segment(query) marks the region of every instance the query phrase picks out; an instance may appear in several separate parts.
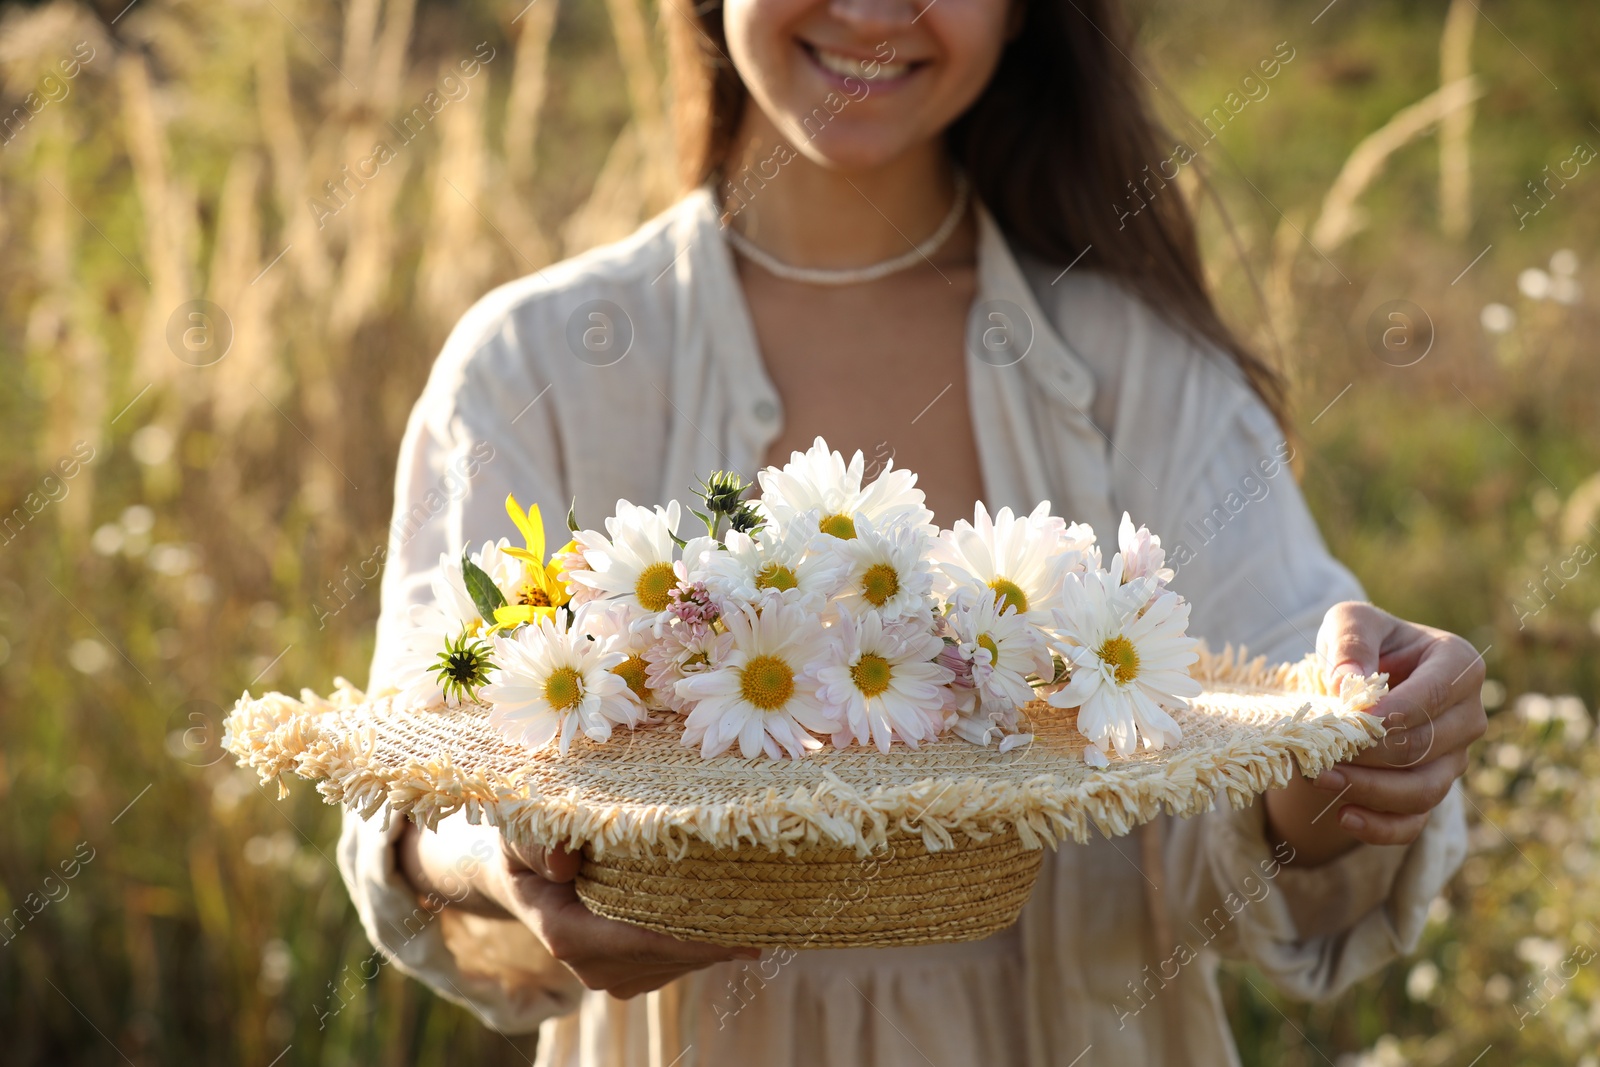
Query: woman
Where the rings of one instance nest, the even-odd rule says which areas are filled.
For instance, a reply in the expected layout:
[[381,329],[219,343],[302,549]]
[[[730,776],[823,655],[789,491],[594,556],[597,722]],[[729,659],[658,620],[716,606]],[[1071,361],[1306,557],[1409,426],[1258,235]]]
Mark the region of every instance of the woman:
[[[1227,334],[1204,289],[1191,222],[1176,191],[1143,184],[1142,209],[1130,217],[1126,186],[1171,155],[1149,118],[1112,0],[727,0],[696,12],[671,0],[684,150],[695,192],[630,238],[496,290],[464,317],[447,344],[404,437],[374,685],[383,685],[406,606],[424,598],[441,552],[459,553],[465,535],[510,534],[500,506],[509,490],[559,515],[576,495],[587,526],[613,501],[678,498],[713,468],[751,474],[824,436],[836,446],[914,470],[941,525],[972,513],[974,501],[1028,508],[1041,499],[1109,536],[1124,509],[1166,537],[1197,635],[1285,660],[1319,649],[1332,671],[1391,671],[1389,744],[1247,809],[1153,823],[1138,836],[1052,852],[1019,924],[985,941],[926,948],[759,954],[680,942],[589,914],[571,890],[577,859],[558,851],[515,854],[489,829],[450,819],[436,833],[347,819],[340,862],[370,936],[408,970],[506,1032],[541,1028],[540,1063],[611,1067],[679,1064],[825,1064],[1226,1063],[1236,1059],[1212,978],[1218,957],[1247,958],[1297,996],[1331,995],[1416,943],[1427,906],[1465,851],[1457,778],[1483,725],[1480,661],[1462,639],[1396,620],[1363,603],[1355,580],[1327,555],[1286,466],[1277,379]],[[462,492],[457,473],[468,456],[476,473]]]

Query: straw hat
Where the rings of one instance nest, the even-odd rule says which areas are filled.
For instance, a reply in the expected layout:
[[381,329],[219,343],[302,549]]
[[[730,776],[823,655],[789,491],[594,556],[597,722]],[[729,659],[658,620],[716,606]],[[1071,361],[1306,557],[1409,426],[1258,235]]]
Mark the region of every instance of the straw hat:
[[831,947],[920,944],[981,938],[1013,923],[1032,889],[1045,845],[1088,840],[1091,828],[1121,836],[1164,811],[1181,817],[1209,810],[1219,792],[1238,808],[1299,772],[1311,775],[1376,743],[1385,729],[1367,710],[1384,691],[1383,676],[1347,680],[1333,693],[1316,659],[1272,667],[1227,648],[1220,654],[1203,653],[1193,672],[1206,691],[1178,716],[1182,741],[1095,769],[1085,764],[1075,714],[1035,701],[1025,712],[1034,741],[1005,754],[947,736],[916,751],[854,747],[797,761],[702,756],[682,743],[677,720],[641,727],[606,744],[580,743],[566,756],[514,747],[490,726],[482,706],[421,710],[401,706],[393,695],[369,698],[340,678],[332,698],[243,695],[228,718],[226,747],[266,781],[293,773],[315,780],[324,797],[368,816],[399,813],[430,827],[460,809],[475,823],[485,818],[515,840],[583,850],[577,894],[596,913],[687,939],[739,946]]

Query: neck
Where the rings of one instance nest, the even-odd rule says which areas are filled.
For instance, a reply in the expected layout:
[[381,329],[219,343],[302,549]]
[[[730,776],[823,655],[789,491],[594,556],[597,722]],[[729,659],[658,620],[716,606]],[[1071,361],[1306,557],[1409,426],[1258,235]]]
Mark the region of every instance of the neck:
[[882,165],[869,169],[843,171],[823,167],[796,149],[752,105],[716,189],[726,222],[778,260],[802,268],[845,269],[870,265],[901,254],[930,235],[949,213],[955,194],[954,171],[938,140],[923,144]]

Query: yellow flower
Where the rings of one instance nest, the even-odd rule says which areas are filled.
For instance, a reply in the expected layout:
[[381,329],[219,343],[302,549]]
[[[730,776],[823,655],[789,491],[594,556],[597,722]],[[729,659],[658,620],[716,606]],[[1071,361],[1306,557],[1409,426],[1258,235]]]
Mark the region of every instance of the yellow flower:
[[505,553],[522,561],[523,573],[509,604],[495,610],[496,628],[511,628],[521,624],[554,617],[556,610],[569,601],[560,569],[545,558],[545,534],[539,507],[536,503],[524,512],[513,495],[507,494],[506,507],[509,516],[524,536],[526,549],[506,548]]

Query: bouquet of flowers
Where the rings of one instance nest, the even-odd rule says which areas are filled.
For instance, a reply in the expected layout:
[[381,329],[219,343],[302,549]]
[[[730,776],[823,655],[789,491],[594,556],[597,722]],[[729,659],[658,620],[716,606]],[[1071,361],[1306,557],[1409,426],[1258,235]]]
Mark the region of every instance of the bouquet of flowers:
[[808,451],[758,473],[759,497],[734,473],[711,474],[698,491],[703,536],[681,537],[679,502],[651,508],[620,500],[604,531],[580,530],[569,510],[570,542],[548,556],[542,515],[508,497],[507,510],[525,540],[519,548],[505,539],[442,561],[432,584],[435,603],[412,607],[395,683],[413,707],[481,703],[503,736],[532,750],[555,743],[564,755],[578,735],[605,743],[615,730],[681,716],[683,741],[709,760],[736,747],[741,757],[801,758],[826,746],[917,747],[947,733],[1003,752],[1030,742],[1022,709],[1040,697],[1056,708],[1076,708],[1089,765],[1178,742],[1182,731],[1172,715],[1202,690],[1190,673],[1199,643],[1186,635],[1190,605],[1170,588],[1161,540],[1123,514],[1116,553],[1106,565],[1092,528],[1052,515],[1047,501],[1025,515],[977,506],[972,520],[936,528],[913,473],[889,465],[869,483],[860,451],[847,462],[819,437]]

